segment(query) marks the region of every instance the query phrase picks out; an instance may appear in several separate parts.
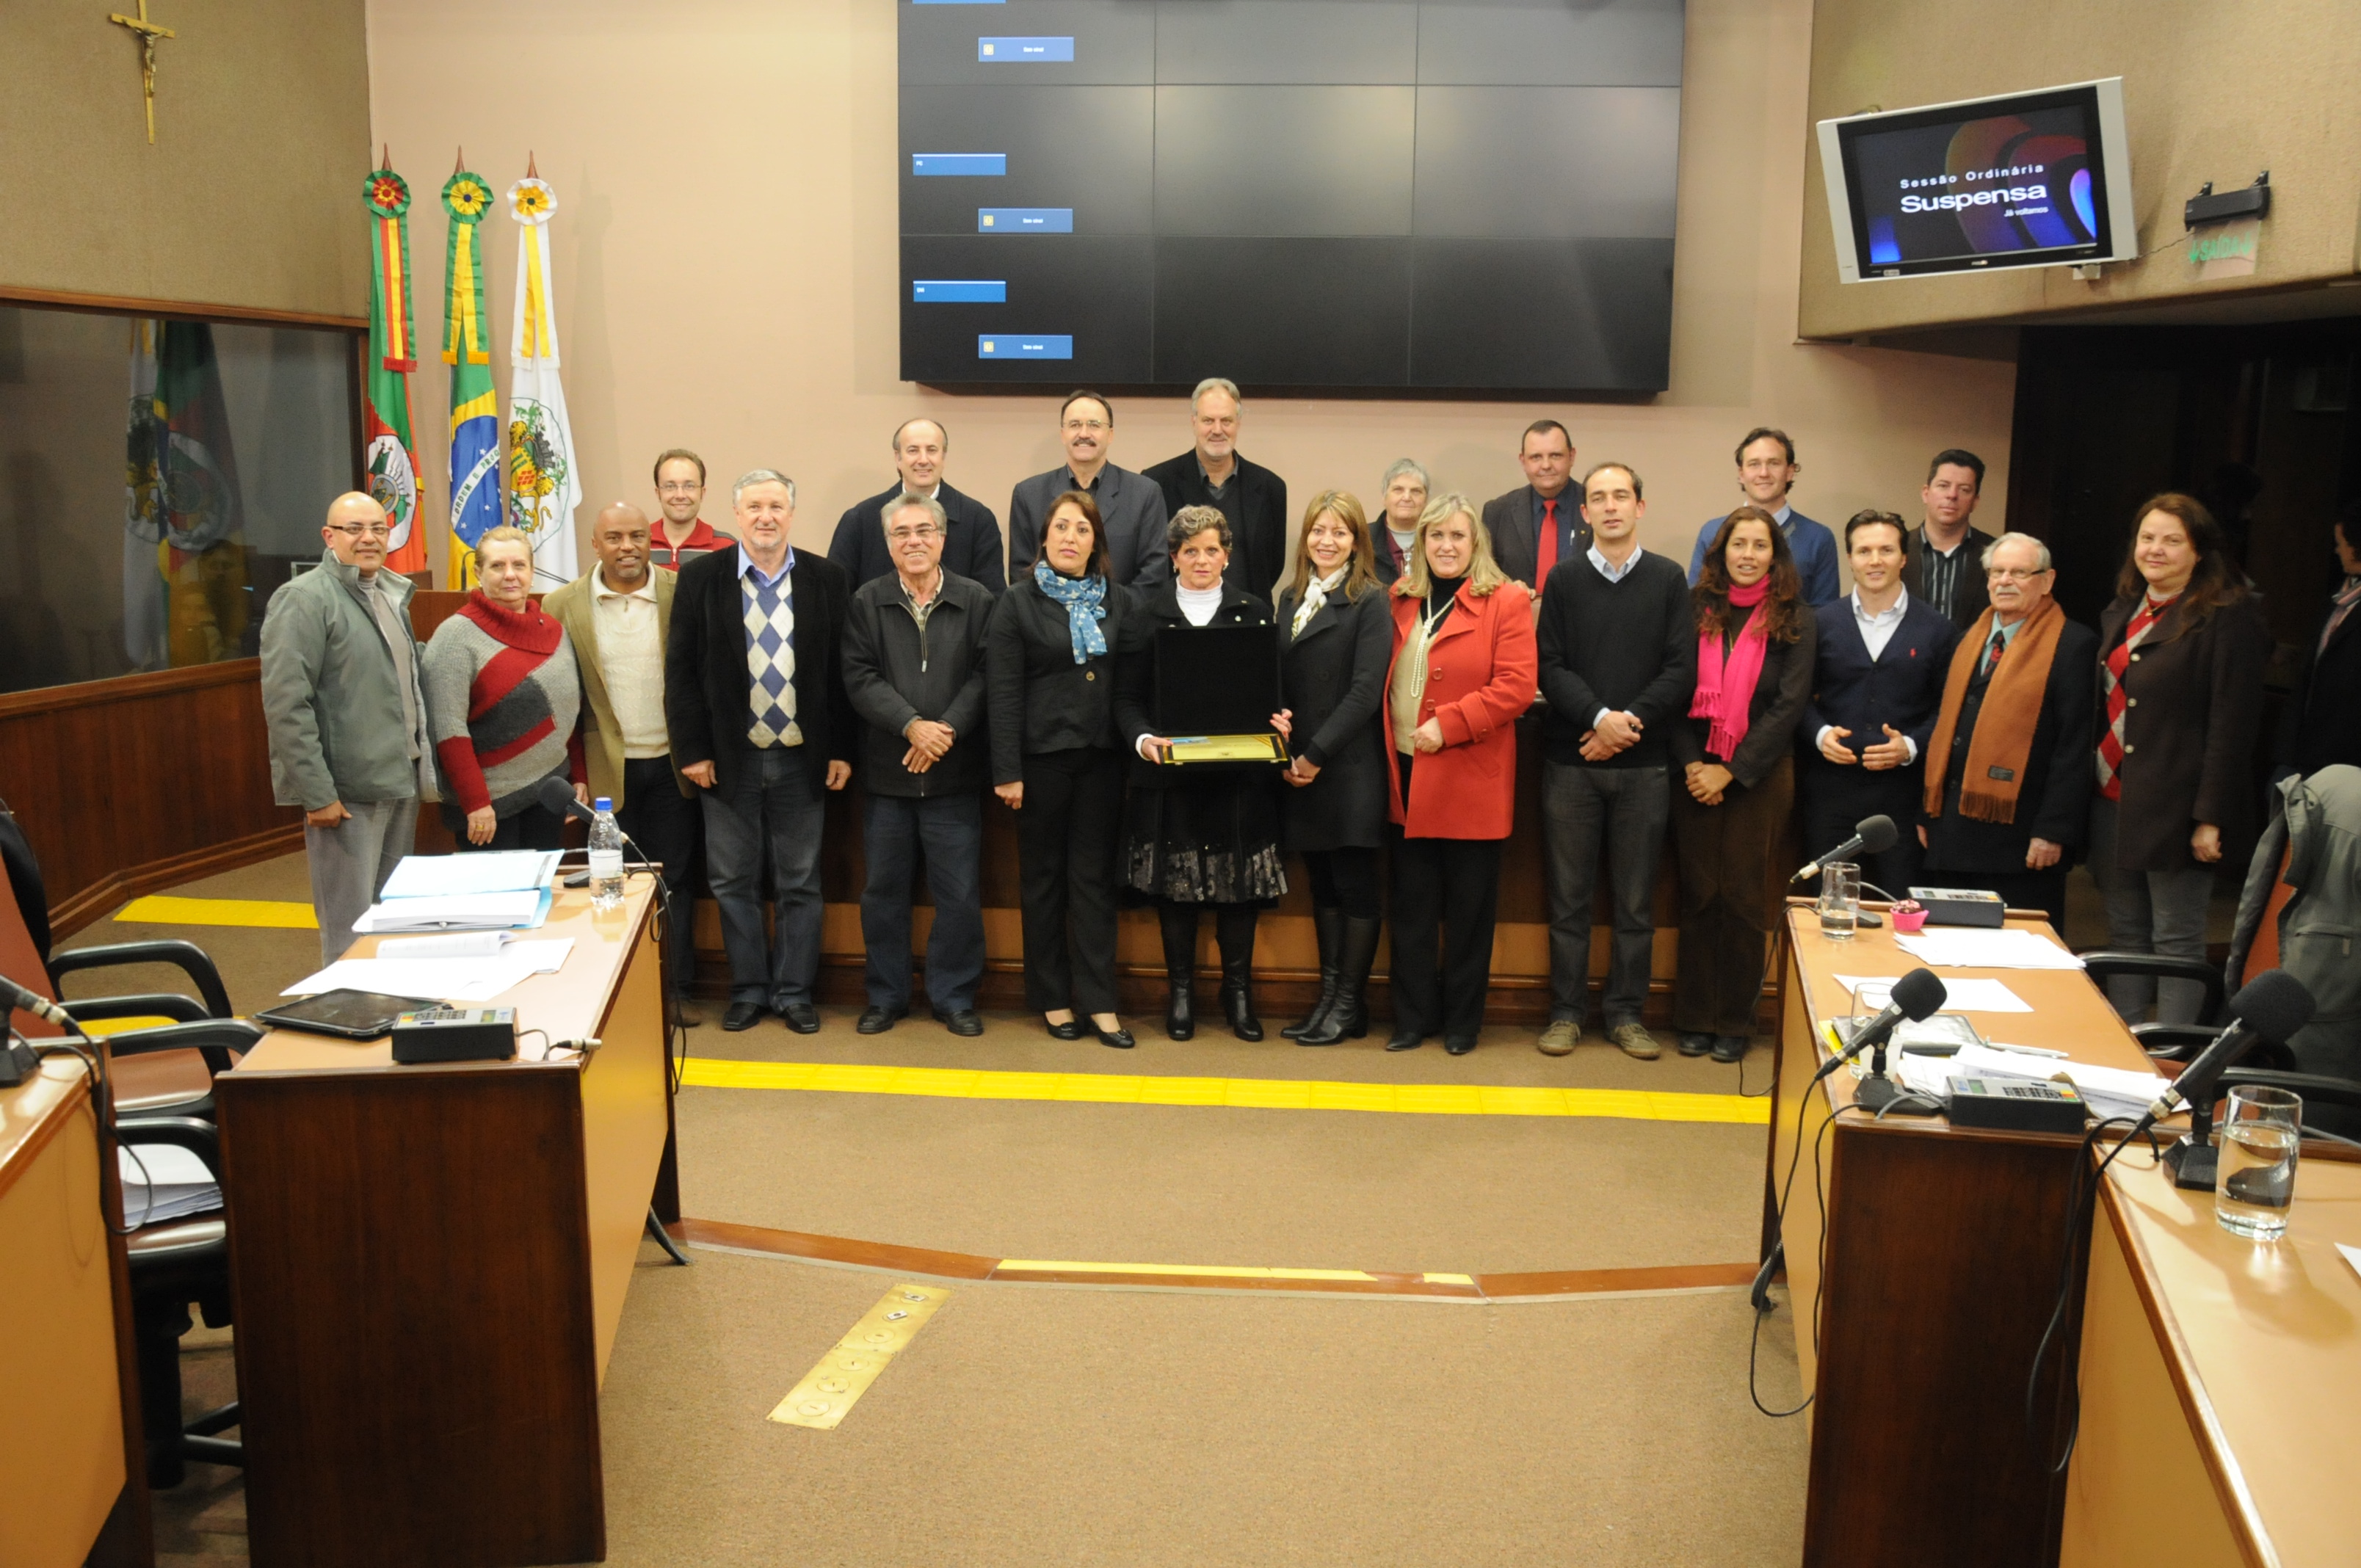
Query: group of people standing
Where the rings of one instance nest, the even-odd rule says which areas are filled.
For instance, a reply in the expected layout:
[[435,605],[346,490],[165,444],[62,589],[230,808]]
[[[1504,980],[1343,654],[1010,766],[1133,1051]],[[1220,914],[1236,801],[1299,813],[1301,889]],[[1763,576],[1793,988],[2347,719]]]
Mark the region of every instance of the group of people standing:
[[[1318,998],[1283,1035],[1320,1047],[1368,1033],[1367,982],[1390,923],[1391,1049],[1475,1047],[1488,985],[1501,845],[1513,827],[1519,743],[1542,748],[1553,977],[1543,1052],[1571,1052],[1588,1015],[1593,905],[1603,870],[1613,917],[1599,1010],[1609,1040],[1635,1058],[1660,1054],[1641,1016],[1652,973],[1653,893],[1668,832],[1680,871],[1678,1049],[1736,1061],[1753,1030],[1786,824],[1819,849],[1881,812],[1905,831],[1865,872],[1895,896],[1927,877],[2062,916],[2064,868],[2086,851],[2104,890],[2116,947],[2201,952],[2211,867],[2245,825],[2268,635],[2216,523],[2192,498],[2163,494],[2142,507],[2115,599],[2095,632],[2064,618],[2043,543],[1971,527],[1984,465],[1955,449],[1930,464],[1920,527],[1867,510],[1835,532],[1789,505],[1797,455],[1783,432],[1752,430],[1735,450],[1742,504],[1700,529],[1688,562],[1642,547],[1643,481],[1626,463],[1576,466],[1565,427],[1538,420],[1520,440],[1527,485],[1479,506],[1404,458],[1385,473],[1377,519],[1343,489],[1312,498],[1290,557],[1285,482],[1239,455],[1240,393],[1217,378],[1196,389],[1192,451],[1139,475],[1112,465],[1113,403],[1079,391],[1059,411],[1066,464],[1016,487],[1005,559],[994,513],[944,482],[948,433],[920,418],[893,434],[897,484],[845,512],[826,558],[793,549],[794,482],[759,468],[731,487],[732,533],[703,522],[704,463],[675,449],[655,465],[661,522],[621,502],[598,513],[591,571],[533,605],[529,540],[496,528],[478,544],[478,589],[418,648],[376,502],[349,494],[331,506],[322,565],[274,597],[263,633],[264,686],[279,799],[303,806],[324,956],[339,954],[440,783],[445,817],[464,846],[555,846],[562,820],[540,802],[546,779],[608,800],[685,907],[700,861],[721,915],[736,1030],[774,1011],[795,1031],[816,1031],[824,797],[860,773],[865,795],[867,1034],[890,1029],[913,1005],[913,888],[923,873],[935,905],[924,971],[930,1011],[956,1035],[981,1033],[983,793],[1017,814],[1027,1003],[1056,1037],[1133,1046],[1116,1005],[1115,928],[1125,903],[1157,907],[1168,980],[1167,1035],[1193,1034],[1202,915],[1212,912],[1222,1022],[1241,1039],[1262,1039],[1251,974],[1257,915],[1285,893],[1290,855],[1309,880],[1322,974]],[[1174,763],[1154,696],[1212,675],[1193,630],[1275,624],[1285,763]],[[688,1020],[686,940],[675,940],[672,992]]]

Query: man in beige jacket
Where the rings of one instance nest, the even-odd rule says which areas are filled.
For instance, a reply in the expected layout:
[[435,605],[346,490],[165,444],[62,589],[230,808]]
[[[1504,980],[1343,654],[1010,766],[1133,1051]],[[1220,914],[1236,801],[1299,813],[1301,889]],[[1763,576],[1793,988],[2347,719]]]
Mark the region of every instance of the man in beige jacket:
[[584,576],[548,594],[543,609],[563,625],[576,652],[586,706],[585,747],[591,795],[610,799],[619,824],[649,859],[661,862],[677,928],[666,933],[668,984],[685,1026],[701,1025],[703,1015],[687,995],[694,967],[691,913],[696,868],[700,858],[698,807],[672,762],[664,707],[664,653],[676,576],[651,566],[651,522],[637,507],[617,502],[599,512],[591,534],[597,563]]

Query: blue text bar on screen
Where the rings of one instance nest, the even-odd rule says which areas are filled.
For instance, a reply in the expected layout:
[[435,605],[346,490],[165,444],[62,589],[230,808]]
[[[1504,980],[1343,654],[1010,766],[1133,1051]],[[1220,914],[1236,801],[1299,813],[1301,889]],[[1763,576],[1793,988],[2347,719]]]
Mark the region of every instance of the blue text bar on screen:
[[973,302],[980,303],[1006,303],[1006,282],[999,280],[913,280],[913,302],[928,303]]
[[979,358],[1060,360],[1072,359],[1072,335],[1032,335],[997,334],[979,336]]
[[1074,38],[1071,37],[983,37],[978,39],[978,60],[984,62],[1074,62]]
[[912,155],[913,175],[922,177],[1004,177],[1006,172],[1006,155],[998,153],[917,153]]
[[978,233],[1073,233],[1073,208],[1056,208],[1002,207],[979,209]]

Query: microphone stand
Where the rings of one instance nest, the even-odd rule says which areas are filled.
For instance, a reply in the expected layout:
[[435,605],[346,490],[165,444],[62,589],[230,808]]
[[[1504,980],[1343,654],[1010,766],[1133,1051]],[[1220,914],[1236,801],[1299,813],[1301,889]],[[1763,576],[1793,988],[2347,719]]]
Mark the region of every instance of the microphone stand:
[[2219,1149],[2212,1143],[2213,1121],[2216,1093],[2208,1090],[2189,1105],[2190,1130],[2164,1151],[2163,1162],[2172,1172],[2176,1188],[2211,1191],[2216,1189]]

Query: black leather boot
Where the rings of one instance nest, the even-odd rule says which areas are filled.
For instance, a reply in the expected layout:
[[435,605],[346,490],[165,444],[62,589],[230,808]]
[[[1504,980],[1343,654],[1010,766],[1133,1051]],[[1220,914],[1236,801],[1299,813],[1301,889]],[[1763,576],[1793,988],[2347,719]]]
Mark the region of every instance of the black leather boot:
[[1257,910],[1253,905],[1224,906],[1217,913],[1216,932],[1223,965],[1222,1002],[1232,1033],[1242,1040],[1259,1043],[1266,1036],[1255,1014],[1249,989]]
[[1299,1038],[1321,1026],[1319,1022],[1334,1002],[1338,991],[1339,954],[1345,920],[1340,907],[1315,905],[1312,916],[1320,961],[1322,988],[1304,1018],[1281,1029],[1283,1037]]
[[1369,1032],[1366,989],[1383,922],[1374,918],[1350,918],[1344,920],[1340,941],[1337,978],[1333,1000],[1312,1027],[1297,1038],[1301,1046],[1321,1046],[1364,1037]]
[[1168,1037],[1180,1042],[1192,1038],[1194,1031],[1193,991],[1198,911],[1195,905],[1163,903],[1158,905],[1168,977],[1169,997],[1165,1025]]

